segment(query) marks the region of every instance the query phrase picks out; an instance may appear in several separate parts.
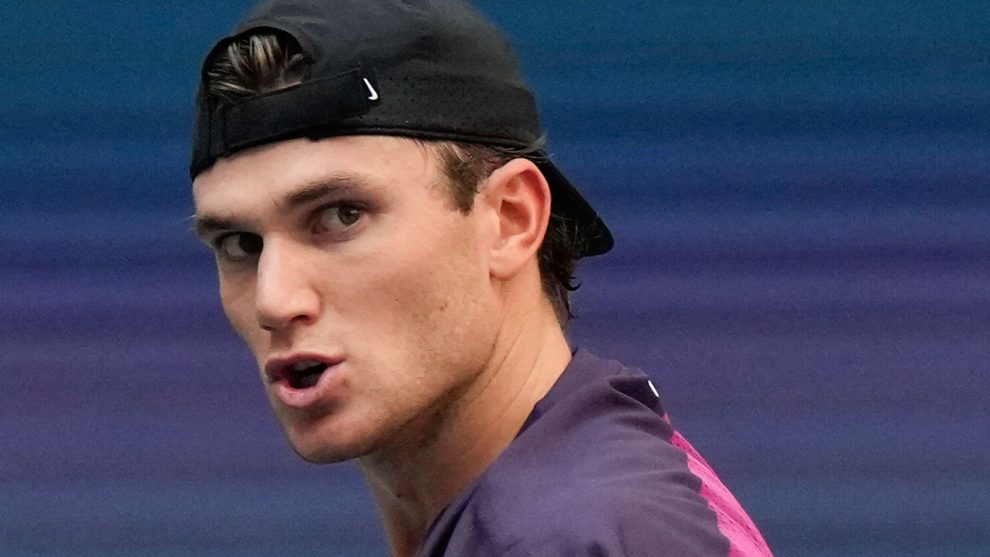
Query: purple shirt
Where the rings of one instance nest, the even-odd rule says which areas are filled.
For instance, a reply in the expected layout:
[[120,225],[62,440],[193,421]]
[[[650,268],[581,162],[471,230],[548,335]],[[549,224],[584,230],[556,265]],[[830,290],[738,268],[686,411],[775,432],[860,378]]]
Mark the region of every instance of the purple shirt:
[[418,557],[463,556],[550,557],[599,556],[762,556],[771,554],[757,528],[707,464],[671,426],[662,409],[658,394],[646,374],[578,349],[562,376],[535,408],[507,449],[435,519]]

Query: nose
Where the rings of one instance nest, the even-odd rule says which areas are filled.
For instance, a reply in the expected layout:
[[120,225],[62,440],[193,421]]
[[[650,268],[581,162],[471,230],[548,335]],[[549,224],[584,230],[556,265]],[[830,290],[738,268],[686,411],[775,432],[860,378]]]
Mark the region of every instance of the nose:
[[290,241],[283,241],[276,238],[267,238],[258,261],[255,300],[258,323],[262,329],[271,332],[277,332],[298,324],[311,323],[316,320],[320,310],[320,301],[318,293],[312,282],[314,278],[311,266],[307,265],[302,250],[294,249]]

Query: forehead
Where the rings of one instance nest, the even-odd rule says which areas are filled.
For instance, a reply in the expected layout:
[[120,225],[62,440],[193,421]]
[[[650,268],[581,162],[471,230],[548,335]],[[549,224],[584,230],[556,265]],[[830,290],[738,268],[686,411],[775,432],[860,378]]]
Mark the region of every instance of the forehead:
[[382,136],[346,136],[316,140],[293,139],[249,149],[219,160],[210,168],[199,174],[193,182],[193,192],[198,212],[204,209],[224,207],[252,200],[275,199],[304,185],[332,179],[359,185],[386,187],[394,185],[435,184],[439,176],[437,158],[426,145],[405,138]]

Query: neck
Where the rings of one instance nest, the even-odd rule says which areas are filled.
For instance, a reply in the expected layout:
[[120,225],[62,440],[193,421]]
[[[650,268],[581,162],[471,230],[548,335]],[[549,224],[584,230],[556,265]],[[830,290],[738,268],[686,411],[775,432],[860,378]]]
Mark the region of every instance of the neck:
[[550,310],[525,312],[506,320],[499,336],[486,366],[457,398],[434,413],[427,431],[406,437],[417,441],[384,450],[361,458],[360,465],[380,512],[393,554],[397,557],[413,556],[420,547],[431,523],[454,498],[483,472],[512,441],[537,402],[545,396],[570,361],[571,353],[559,324]]

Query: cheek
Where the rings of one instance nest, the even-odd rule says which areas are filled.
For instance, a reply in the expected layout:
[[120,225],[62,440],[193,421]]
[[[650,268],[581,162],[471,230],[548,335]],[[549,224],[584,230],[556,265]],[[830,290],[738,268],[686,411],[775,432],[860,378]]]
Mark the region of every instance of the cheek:
[[396,348],[408,355],[396,354],[400,358],[410,357],[420,360],[409,364],[425,374],[432,368],[462,364],[451,360],[469,353],[473,343],[484,342],[484,326],[489,292],[488,276],[471,241],[463,241],[463,232],[454,231],[459,242],[446,242],[436,237],[407,247],[388,259],[388,267],[377,271],[366,284],[368,300],[375,300],[376,321],[382,325],[383,349]]
[[254,296],[253,285],[246,280],[235,277],[220,275],[219,280],[220,299],[225,314],[232,327],[256,354],[260,343],[263,339],[263,330],[258,326],[254,303]]

